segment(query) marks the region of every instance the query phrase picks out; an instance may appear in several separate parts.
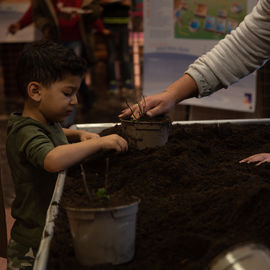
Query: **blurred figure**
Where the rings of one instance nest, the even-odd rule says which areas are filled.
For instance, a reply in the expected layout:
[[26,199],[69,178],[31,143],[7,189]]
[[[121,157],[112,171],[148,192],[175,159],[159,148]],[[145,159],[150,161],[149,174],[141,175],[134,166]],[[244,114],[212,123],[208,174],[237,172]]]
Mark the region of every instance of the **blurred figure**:
[[[9,25],[7,30],[11,33],[14,34],[34,22],[37,28],[42,34],[43,38],[58,42],[65,46],[73,49],[77,55],[84,57],[87,61],[88,65],[88,69],[85,76],[85,80],[83,80],[79,93],[81,97],[84,113],[88,113],[90,111],[93,102],[96,98],[96,94],[94,89],[96,81],[95,65],[97,61],[94,53],[95,47],[94,32],[97,31],[107,35],[108,31],[104,27],[100,17],[101,8],[99,0],[51,0],[47,1],[37,0],[33,0],[23,16],[16,22]],[[75,116],[75,110],[63,125],[67,127],[73,124]]]
[[129,13],[131,6],[131,0],[100,0],[103,8],[102,17],[105,28],[109,30],[110,34],[106,38],[106,42],[108,53],[108,64],[107,68],[109,94],[119,94],[119,86],[117,82],[115,71],[115,61],[119,60],[120,64],[121,80],[120,85],[123,91],[127,95],[134,92],[133,85],[131,77],[131,67],[129,49],[129,35],[128,26],[130,18],[129,17]]
[[8,32],[12,34],[14,34],[20,30],[24,28],[33,23],[32,14],[32,5],[30,5],[24,14],[18,21],[13,23],[8,26]]
[[135,32],[143,32],[143,0],[132,0],[132,8],[133,6],[132,15],[132,31]]
[[[87,61],[88,65],[88,71],[86,75],[87,80],[83,80],[79,93],[81,97],[83,106],[84,113],[88,113],[96,96],[94,89],[89,88],[91,87],[95,81],[95,67],[96,63],[94,39],[94,26],[99,27],[101,23],[97,21],[100,15],[101,9],[99,0],[50,0],[46,1],[40,0],[35,0],[33,3],[33,19],[37,28],[42,32],[44,38],[58,42],[65,46],[73,49],[77,55],[84,57]],[[63,125],[67,127],[73,124],[75,116],[75,110],[74,112]],[[89,85],[85,85],[87,81]]]

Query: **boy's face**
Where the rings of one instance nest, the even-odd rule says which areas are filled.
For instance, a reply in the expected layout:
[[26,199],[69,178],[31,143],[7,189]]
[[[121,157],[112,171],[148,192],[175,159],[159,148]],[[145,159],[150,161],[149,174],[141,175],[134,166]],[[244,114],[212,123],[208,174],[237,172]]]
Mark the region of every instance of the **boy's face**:
[[47,87],[41,86],[41,98],[39,108],[40,112],[48,123],[53,122],[63,122],[68,115],[73,111],[75,105],[78,103],[77,98],[77,93],[79,89],[81,82],[82,78],[78,76],[68,75],[62,80],[59,80]]

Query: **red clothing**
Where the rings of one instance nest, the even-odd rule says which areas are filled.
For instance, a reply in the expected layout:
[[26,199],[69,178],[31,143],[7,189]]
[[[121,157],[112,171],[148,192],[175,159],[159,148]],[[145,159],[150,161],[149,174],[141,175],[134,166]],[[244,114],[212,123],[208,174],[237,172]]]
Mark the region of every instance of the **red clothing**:
[[103,32],[105,28],[101,19],[99,17],[97,20],[92,23],[92,25],[98,32],[103,33]]
[[56,0],[52,3],[54,3],[55,8],[58,18],[61,37],[60,36],[61,40],[66,41],[71,41],[80,40],[81,38],[80,32],[79,29],[79,14],[74,14],[66,12],[65,12],[67,8],[80,8],[82,4],[82,0]]
[[[59,17],[59,25],[61,33],[61,40],[80,40],[81,38],[78,21],[79,19],[79,15],[74,16],[73,15],[71,19],[67,19],[64,15],[65,14],[60,15],[61,13],[57,7],[57,3],[62,2],[64,7],[69,6],[70,6],[74,7],[70,4],[75,3],[76,5],[75,7],[79,7],[80,9],[82,2],[82,0],[55,0],[54,2],[55,8]],[[19,21],[20,27],[21,29],[33,23],[33,19],[32,12],[33,8],[31,4]],[[96,28],[97,31],[102,33],[104,30],[104,26],[102,20],[99,18],[92,24],[94,28]]]
[[32,22],[33,24],[32,10],[32,6],[31,4],[24,14],[20,19],[18,22],[20,24],[20,28],[22,29],[27,26],[31,24]]

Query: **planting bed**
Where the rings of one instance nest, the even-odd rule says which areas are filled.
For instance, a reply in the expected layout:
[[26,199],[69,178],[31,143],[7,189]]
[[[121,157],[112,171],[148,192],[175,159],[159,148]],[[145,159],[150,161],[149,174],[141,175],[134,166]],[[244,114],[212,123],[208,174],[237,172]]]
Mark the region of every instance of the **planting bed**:
[[[263,152],[270,152],[270,126],[266,125],[252,124],[245,125],[233,124],[210,125],[196,124],[192,125],[173,125],[168,142],[164,147],[139,151],[130,148],[127,153],[117,154],[109,153],[109,192],[113,194],[135,195],[141,199],[137,219],[136,253],[134,259],[127,264],[115,266],[109,265],[90,267],[81,267],[75,257],[67,218],[62,205],[87,207],[89,204],[80,174],[80,168],[76,166],[69,170],[59,209],[59,214],[55,222],[55,232],[51,244],[47,269],[129,269],[168,269],[203,270],[215,256],[226,249],[242,242],[259,242],[270,248],[270,163],[257,166],[249,164],[239,164],[239,160],[256,153]],[[83,163],[85,170],[89,188],[103,187],[104,182],[106,153],[94,155]],[[117,126],[107,130],[102,134],[116,132],[121,134],[121,129]]]

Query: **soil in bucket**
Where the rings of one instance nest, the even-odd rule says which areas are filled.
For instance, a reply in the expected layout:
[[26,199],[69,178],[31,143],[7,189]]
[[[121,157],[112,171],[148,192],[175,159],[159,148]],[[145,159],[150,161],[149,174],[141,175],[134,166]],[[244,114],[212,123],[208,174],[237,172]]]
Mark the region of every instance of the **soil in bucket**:
[[141,118],[137,119],[120,119],[122,130],[123,136],[126,138],[130,146],[140,150],[147,148],[159,147],[164,145],[167,143],[169,134],[169,129],[171,125],[171,121],[168,117],[164,115],[151,118],[144,114]]
[[[107,264],[89,267],[81,266],[76,258],[66,215],[62,206],[66,200],[72,201],[72,205],[89,206],[88,199],[81,181],[80,170],[75,166],[68,171],[69,177],[67,179],[60,204],[60,211],[55,224],[55,233],[51,243],[49,258],[47,269],[80,269],[108,269],[119,270],[164,269],[199,270],[206,269],[210,262],[223,251],[243,242],[255,242],[270,247],[270,228],[269,224],[270,202],[270,163],[257,166],[250,164],[238,164],[240,160],[250,155],[262,152],[270,152],[270,125],[251,125],[221,124],[219,125],[173,125],[166,145],[155,148],[149,148],[139,151],[131,147],[127,153],[110,156],[110,194],[122,194],[138,196],[141,200],[137,218],[136,246],[134,259],[128,263],[120,265]],[[85,161],[84,165],[87,176],[89,188],[93,185],[102,187],[104,183],[105,158],[103,152]],[[117,126],[101,134],[121,133],[121,128]]]
[[[128,262],[133,259],[135,252],[136,220],[139,202],[139,198],[125,194],[110,193],[109,186],[110,188],[109,174],[110,154],[105,157],[103,179],[100,179],[99,184],[88,187],[86,172],[82,163],[80,166],[80,172],[83,184],[88,201],[88,207],[74,203],[73,198],[66,200],[64,206],[68,217],[73,243],[75,253],[77,259],[81,265],[89,266],[109,263],[115,265]],[[79,178],[75,169],[75,177],[70,175],[67,177],[72,179],[77,182]],[[103,184],[103,187],[99,187]]]

